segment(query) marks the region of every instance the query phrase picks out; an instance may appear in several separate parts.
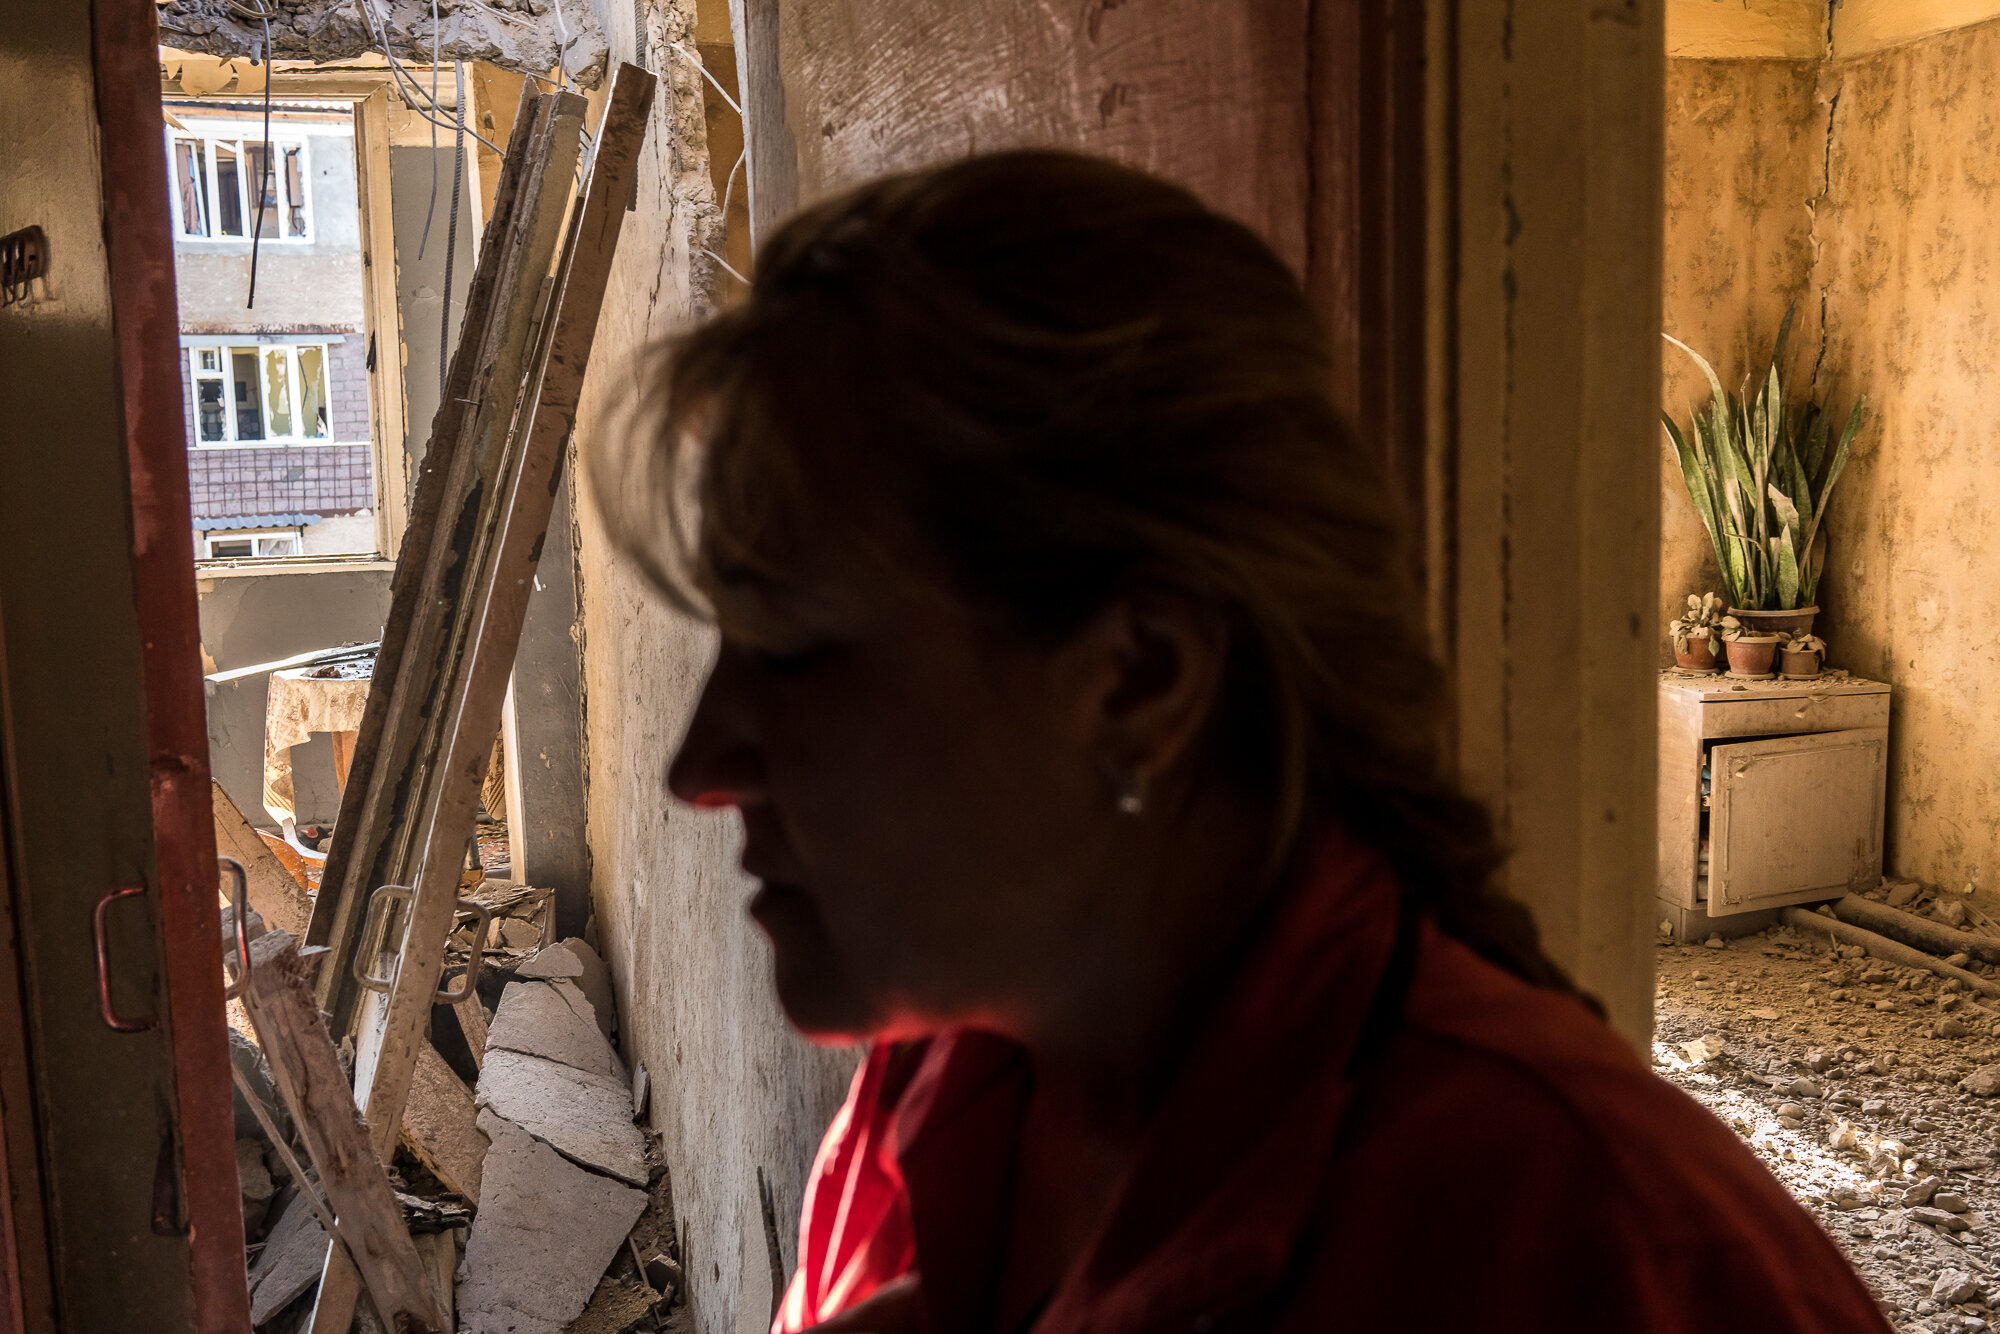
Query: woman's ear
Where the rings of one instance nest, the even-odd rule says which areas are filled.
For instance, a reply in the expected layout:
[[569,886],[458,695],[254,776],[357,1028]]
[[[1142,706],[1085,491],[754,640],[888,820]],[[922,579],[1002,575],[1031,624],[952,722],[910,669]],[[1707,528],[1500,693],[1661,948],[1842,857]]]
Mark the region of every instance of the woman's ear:
[[1075,644],[1093,659],[1096,687],[1088,701],[1100,756],[1121,782],[1136,781],[1141,787],[1174,765],[1206,724],[1220,694],[1231,648],[1229,620],[1212,603],[1182,588],[1161,582],[1142,582],[1114,597],[1089,623]]

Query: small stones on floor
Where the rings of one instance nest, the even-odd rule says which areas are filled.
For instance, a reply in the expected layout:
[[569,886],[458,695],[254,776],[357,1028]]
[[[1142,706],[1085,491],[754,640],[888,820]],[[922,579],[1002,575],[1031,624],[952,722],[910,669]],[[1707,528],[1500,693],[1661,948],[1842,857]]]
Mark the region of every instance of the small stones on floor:
[[[1654,1069],[1708,1106],[1737,1133],[1848,1253],[1901,1334],[1986,1329],[1996,1318],[1989,1303],[2000,1298],[2000,1105],[1987,1100],[2000,1096],[2000,1014],[1971,985],[1890,964],[1808,933],[1783,927],[1723,942],[1719,935],[1692,945],[1661,941]],[[1969,954],[1958,965],[2000,981],[2000,965],[1986,965]]]

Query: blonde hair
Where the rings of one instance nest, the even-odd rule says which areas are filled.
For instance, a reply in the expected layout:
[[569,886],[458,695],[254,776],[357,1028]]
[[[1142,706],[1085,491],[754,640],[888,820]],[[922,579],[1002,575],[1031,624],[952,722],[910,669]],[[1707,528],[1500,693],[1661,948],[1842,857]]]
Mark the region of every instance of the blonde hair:
[[1270,806],[1273,864],[1293,863],[1317,826],[1338,819],[1390,860],[1413,903],[1477,950],[1533,982],[1569,990],[1567,979],[1540,951],[1531,918],[1492,887],[1502,855],[1486,812],[1446,772],[1447,683],[1421,624],[1396,506],[1375,453],[1348,430],[1328,394],[1334,373],[1324,331],[1294,276],[1255,234],[1173,185],[1102,159],[1024,150],[876,180],[797,214],[762,246],[747,301],[662,346],[638,447],[598,455],[597,495],[622,539],[673,601],[695,610],[718,568],[789,574],[786,536],[805,517],[825,524],[842,488],[873,487],[907,512],[967,598],[1030,634],[1060,636],[1079,625],[1137,572],[1170,579],[1225,608],[1235,633],[1216,761]]

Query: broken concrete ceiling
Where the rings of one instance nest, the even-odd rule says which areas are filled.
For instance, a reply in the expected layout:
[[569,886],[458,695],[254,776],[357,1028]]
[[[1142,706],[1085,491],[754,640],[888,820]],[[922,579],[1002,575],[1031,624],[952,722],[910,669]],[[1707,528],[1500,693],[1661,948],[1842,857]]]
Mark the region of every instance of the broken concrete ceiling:
[[[608,49],[603,32],[588,0],[437,0],[438,25],[433,30],[431,0],[260,0],[271,8],[270,44],[277,59],[326,63],[353,58],[376,49],[374,30],[383,33],[392,56],[429,66],[435,53],[439,61],[482,61],[537,74],[558,67],[583,88],[597,88],[607,68]],[[264,56],[265,30],[256,2],[241,0],[170,0],[159,8],[161,41],[170,47],[219,56]]]

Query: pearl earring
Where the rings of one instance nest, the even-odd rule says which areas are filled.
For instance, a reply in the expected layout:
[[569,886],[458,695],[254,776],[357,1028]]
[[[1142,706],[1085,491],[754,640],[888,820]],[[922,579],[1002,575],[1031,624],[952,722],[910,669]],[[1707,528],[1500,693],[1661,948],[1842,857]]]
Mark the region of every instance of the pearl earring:
[[1116,808],[1120,814],[1130,817],[1137,817],[1143,814],[1145,809],[1148,777],[1143,769],[1135,766],[1124,775],[1116,801]]

